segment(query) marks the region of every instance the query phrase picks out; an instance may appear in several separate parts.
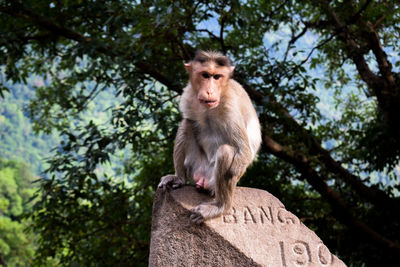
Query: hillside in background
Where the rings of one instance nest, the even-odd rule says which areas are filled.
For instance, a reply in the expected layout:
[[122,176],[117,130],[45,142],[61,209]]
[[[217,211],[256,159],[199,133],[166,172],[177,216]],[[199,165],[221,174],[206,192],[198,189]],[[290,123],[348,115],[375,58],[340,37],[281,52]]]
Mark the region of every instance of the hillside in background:
[[5,93],[4,99],[0,99],[0,157],[9,160],[15,160],[27,163],[31,168],[32,172],[37,175],[44,171],[45,167],[43,159],[49,156],[52,148],[54,148],[61,139],[55,134],[49,134],[49,135],[41,133],[37,134],[34,133],[31,122],[24,111],[24,107],[28,104],[29,100],[34,95],[34,89],[26,85],[15,85],[9,88],[11,92]]
[[[33,128],[31,119],[28,116],[27,108],[31,99],[35,96],[35,88],[31,86],[43,84],[43,79],[35,77],[30,77],[28,85],[18,84],[10,85],[6,85],[10,91],[5,93],[4,98],[0,98],[0,158],[8,160],[13,160],[26,163],[35,175],[39,175],[47,168],[46,159],[52,155],[51,151],[59,145],[61,141],[60,133],[55,130],[50,134],[46,134],[42,132],[36,133]],[[111,112],[106,110],[110,105],[115,104],[116,97],[106,90],[97,96],[94,103],[89,104],[88,111],[82,116],[86,122],[92,120],[97,124],[107,124],[111,116]],[[71,125],[78,122],[72,121]]]
[[[27,111],[30,100],[34,99],[36,89],[31,85],[39,85],[44,82],[41,78],[29,77],[29,85],[17,84],[13,85],[5,84],[9,91],[4,93],[4,98],[0,98],[0,265],[19,266],[30,266],[36,249],[36,235],[30,231],[26,231],[31,223],[30,219],[26,219],[22,214],[30,211],[33,204],[31,200],[39,188],[38,183],[32,183],[40,176],[47,175],[43,173],[48,167],[46,160],[52,157],[53,151],[62,141],[61,133],[56,130],[49,134],[41,132],[36,133],[33,128],[32,122]],[[106,109],[117,99],[107,91],[103,91],[96,99],[96,103],[90,103],[87,111],[83,117],[86,122],[91,120],[97,124],[107,124],[111,115]],[[109,172],[122,166],[121,161],[100,166],[101,171]],[[56,261],[49,260],[45,262],[47,266],[57,266]],[[70,124],[79,124],[78,120],[72,120]]]

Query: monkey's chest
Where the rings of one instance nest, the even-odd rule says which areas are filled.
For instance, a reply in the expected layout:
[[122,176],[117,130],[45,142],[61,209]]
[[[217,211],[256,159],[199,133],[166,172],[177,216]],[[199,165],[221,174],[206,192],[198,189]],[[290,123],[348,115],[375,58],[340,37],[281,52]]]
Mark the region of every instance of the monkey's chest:
[[200,134],[198,139],[199,143],[200,148],[201,147],[205,154],[209,162],[213,162],[215,159],[215,155],[217,151],[217,150],[221,145],[229,143],[228,142],[228,141],[224,134],[218,129],[210,128],[206,129],[203,129]]

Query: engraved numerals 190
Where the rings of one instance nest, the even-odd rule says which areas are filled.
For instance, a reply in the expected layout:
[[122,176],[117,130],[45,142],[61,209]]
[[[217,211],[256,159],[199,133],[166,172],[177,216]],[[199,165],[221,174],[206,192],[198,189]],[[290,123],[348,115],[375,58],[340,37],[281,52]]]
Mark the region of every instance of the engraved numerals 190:
[[294,265],[299,266],[307,266],[313,262],[313,266],[317,265],[324,266],[330,266],[333,260],[333,256],[325,245],[321,243],[314,247],[309,245],[311,244],[303,241],[297,240],[294,242],[288,242],[280,241],[279,246],[281,258],[281,262],[283,267],[289,267]]

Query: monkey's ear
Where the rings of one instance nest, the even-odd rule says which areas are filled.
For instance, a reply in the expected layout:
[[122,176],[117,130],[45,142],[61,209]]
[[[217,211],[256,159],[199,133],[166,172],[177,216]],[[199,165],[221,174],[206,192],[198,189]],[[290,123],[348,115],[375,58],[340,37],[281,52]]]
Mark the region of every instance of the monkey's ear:
[[189,63],[184,63],[185,68],[187,71],[188,72],[192,71],[191,70],[192,65],[190,61]]
[[229,68],[230,74],[232,74],[235,68],[235,66],[230,66]]

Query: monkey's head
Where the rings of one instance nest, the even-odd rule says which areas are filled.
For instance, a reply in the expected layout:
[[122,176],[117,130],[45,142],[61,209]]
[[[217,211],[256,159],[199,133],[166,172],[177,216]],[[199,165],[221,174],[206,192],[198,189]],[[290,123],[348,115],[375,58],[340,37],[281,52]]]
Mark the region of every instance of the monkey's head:
[[231,78],[234,68],[229,58],[218,52],[208,51],[198,51],[196,54],[194,59],[185,65],[186,70],[188,71],[191,85],[197,94],[197,98],[201,105],[202,105],[209,109],[215,108],[219,105],[222,95],[223,97],[228,89],[229,79]]

